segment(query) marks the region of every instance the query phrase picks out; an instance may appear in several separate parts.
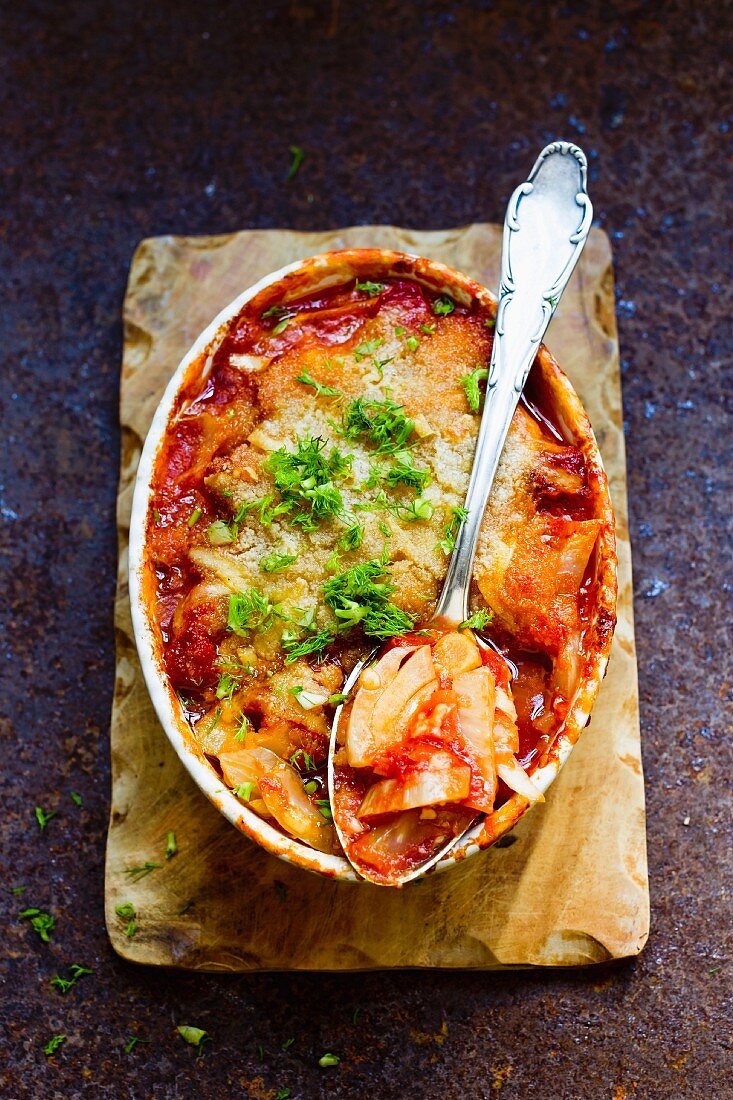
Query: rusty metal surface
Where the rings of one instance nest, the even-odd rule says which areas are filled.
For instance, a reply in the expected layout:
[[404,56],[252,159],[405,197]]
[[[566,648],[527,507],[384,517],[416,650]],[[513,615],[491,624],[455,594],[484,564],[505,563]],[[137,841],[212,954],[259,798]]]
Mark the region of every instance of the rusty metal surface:
[[[0,103],[6,133],[0,177],[0,262],[3,280],[0,475],[2,610],[0,709],[5,757],[2,784],[2,1095],[172,1097],[204,1096],[299,1097],[696,1097],[725,1095],[730,1086],[730,819],[721,792],[730,792],[730,577],[730,260],[724,222],[730,113],[730,9],[716,3],[583,5],[447,4],[94,5],[13,4],[3,3]],[[306,229],[371,221],[433,227],[501,218],[507,197],[542,145],[559,135],[581,143],[590,157],[593,203],[614,244],[626,411],[653,908],[652,937],[634,964],[580,973],[221,977],[162,973],[123,964],[109,949],[102,916],[102,864],[108,802],[108,719],[113,673],[114,504],[118,454],[117,411],[121,303],[131,251],[142,236],[283,225]],[[17,915],[31,905],[54,914],[56,926],[47,945]],[[179,1023],[205,1028],[213,1038],[199,1060],[174,1031]],[[72,962],[95,969],[63,996],[48,982]],[[303,146],[306,160],[288,184],[289,145]],[[41,1049],[54,1033],[68,1036],[53,1058]],[[59,812],[41,832],[34,806]],[[340,1066],[318,1067],[325,1050],[341,1055]],[[131,1034],[147,1041],[123,1053]]]

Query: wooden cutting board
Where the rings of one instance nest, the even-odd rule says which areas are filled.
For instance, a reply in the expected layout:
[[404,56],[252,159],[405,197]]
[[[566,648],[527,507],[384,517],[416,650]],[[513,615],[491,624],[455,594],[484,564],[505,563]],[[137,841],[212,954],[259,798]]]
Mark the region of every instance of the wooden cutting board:
[[[121,391],[122,453],[118,503],[119,569],[116,609],[117,671],[111,726],[113,789],[106,864],[106,918],[112,945],[120,955],[135,962],[209,970],[295,969],[350,970],[390,967],[481,968],[579,965],[636,955],[645,943],[650,922],[623,433],[611,253],[607,235],[594,229],[548,334],[547,343],[576,386],[592,420],[609,476],[618,525],[620,588],[618,625],[608,673],[590,724],[543,805],[534,808],[504,842],[443,874],[431,876],[401,891],[321,879],[270,857],[229,825],[189,779],[157,721],[141,674],[131,628],[127,581],[127,534],[134,476],[145,434],[165,385],[192,341],[222,307],[258,278],[292,260],[338,247],[379,246],[420,253],[452,265],[490,287],[498,286],[501,227],[479,223],[452,231],[419,232],[380,225],[309,234],[282,230],[257,230],[210,238],[156,238],[143,241],[134,255],[124,309],[125,330]],[[129,901],[136,912],[134,933],[115,907]],[[166,834],[175,832],[178,853],[166,860]],[[128,873],[147,864],[155,865],[145,873]]]

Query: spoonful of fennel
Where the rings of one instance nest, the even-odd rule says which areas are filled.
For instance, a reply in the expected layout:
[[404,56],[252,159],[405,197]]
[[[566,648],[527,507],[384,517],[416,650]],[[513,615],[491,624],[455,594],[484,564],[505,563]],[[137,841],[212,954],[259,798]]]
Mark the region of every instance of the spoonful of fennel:
[[[360,877],[380,885],[400,886],[425,873],[449,852],[482,813],[491,813],[496,795],[497,774],[531,801],[542,797],[513,755],[506,710],[508,671],[499,654],[493,662],[486,646],[469,629],[469,591],[480,528],[509,427],[537,351],[586,240],[593,215],[586,187],[587,161],[579,147],[559,140],[544,148],[526,181],[513,192],[505,216],[499,293],[494,340],[483,411],[461,524],[434,614],[419,634],[391,641],[388,648],[367,654],[353,669],[342,689],[347,698],[335,711],[330,741],[328,767],[329,797],[337,833],[348,860]],[[460,757],[450,751],[457,738],[462,746]],[[502,714],[507,720],[503,737]]]

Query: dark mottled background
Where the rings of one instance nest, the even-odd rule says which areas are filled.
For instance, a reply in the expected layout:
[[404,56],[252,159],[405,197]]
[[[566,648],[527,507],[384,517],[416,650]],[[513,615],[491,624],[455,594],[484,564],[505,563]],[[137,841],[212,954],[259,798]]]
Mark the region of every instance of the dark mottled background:
[[[0,440],[2,535],[1,717],[5,748],[2,784],[2,1089],[7,1097],[273,1097],[288,1088],[294,1098],[635,1097],[733,1097],[730,1073],[730,739],[724,711],[730,699],[731,276],[729,204],[732,8],[721,2],[489,3],[52,3],[4,0],[1,6],[0,309],[3,431]],[[585,973],[213,977],[152,972],[120,963],[109,949],[102,917],[103,852],[109,794],[108,716],[113,678],[114,501],[118,453],[117,392],[121,338],[120,311],[128,265],[137,240],[150,234],[224,232],[252,225],[316,229],[357,222],[387,222],[429,228],[502,218],[508,195],[547,141],[560,136],[580,142],[590,157],[592,201],[615,249],[630,479],[653,914],[650,944],[636,963]],[[58,922],[47,946],[16,918],[25,904],[49,910]],[[48,986],[52,974],[71,962],[95,969],[64,997]],[[208,1029],[213,1040],[199,1061],[174,1032],[180,1022]],[[307,157],[294,183],[285,182],[291,144],[302,145]],[[54,1033],[67,1034],[66,1045],[48,1061],[41,1048]],[[36,804],[59,813],[41,833],[33,815]],[[321,1070],[316,1061],[326,1049],[341,1055],[341,1066]],[[122,1049],[132,1033],[147,1040],[128,1055]]]

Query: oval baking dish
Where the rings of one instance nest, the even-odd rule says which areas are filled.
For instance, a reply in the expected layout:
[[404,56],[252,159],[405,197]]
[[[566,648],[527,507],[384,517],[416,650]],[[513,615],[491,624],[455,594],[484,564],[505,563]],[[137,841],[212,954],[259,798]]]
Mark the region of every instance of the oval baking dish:
[[[164,730],[194,781],[231,823],[271,853],[308,870],[342,879],[356,878],[334,839],[325,784],[326,739],[345,673],[360,654],[394,636],[416,635],[430,617],[460,518],[493,336],[494,296],[473,280],[434,261],[387,250],[367,249],[327,253],[291,265],[251,286],[216,317],[179,364],[157,409],[141,456],[133,501],[130,535],[130,590],[133,624],[145,680]],[[511,828],[552,782],[586,724],[606,667],[615,622],[616,562],[613,517],[606,479],[591,426],[576,393],[550,353],[542,345],[511,429],[484,521],[475,567],[472,612],[506,674],[502,721],[512,723],[518,783],[499,781],[493,810],[482,815],[438,868],[486,848]]]

